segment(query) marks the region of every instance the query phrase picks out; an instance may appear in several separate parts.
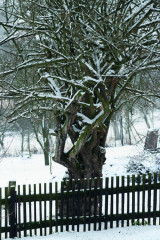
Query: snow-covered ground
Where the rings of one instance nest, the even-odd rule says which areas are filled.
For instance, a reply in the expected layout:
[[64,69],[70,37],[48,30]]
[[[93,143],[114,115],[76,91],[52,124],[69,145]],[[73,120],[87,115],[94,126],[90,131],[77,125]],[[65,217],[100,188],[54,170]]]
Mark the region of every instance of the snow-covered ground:
[[[66,169],[60,165],[55,163],[52,164],[52,170],[49,166],[45,166],[43,156],[42,154],[35,154],[29,159],[27,155],[23,157],[11,157],[1,158],[0,167],[0,187],[8,186],[8,182],[11,180],[16,180],[17,185],[54,182],[60,182],[63,177],[65,173]],[[148,171],[148,170],[152,172],[159,171],[160,167],[160,154],[151,154],[143,150],[143,145],[131,146],[127,145],[122,147],[106,147],[106,156],[107,158],[106,163],[103,168],[103,177],[107,177],[121,175],[135,174],[139,171],[144,172]],[[115,239],[120,240],[133,240],[137,239],[142,240],[160,240],[159,230],[160,232],[160,226],[130,226],[132,227],[119,228],[111,229],[104,231],[80,233],[72,232],[57,233],[47,237],[48,240],[67,240],[71,239],[74,240],[90,240],[107,239],[111,240]],[[32,237],[33,240],[37,240],[44,239],[44,237]],[[27,240],[26,238],[23,240]]]
[[36,237],[28,238],[30,237],[25,238],[21,238],[21,240],[160,240],[160,226],[133,226],[131,227],[119,228],[104,230],[106,231],[88,232],[80,232],[78,233],[74,232],[70,232],[56,233],[52,235],[50,235],[46,237]]
[[[28,155],[20,156],[20,135],[8,135],[5,139],[5,150],[0,153],[0,187],[3,189],[8,186],[9,180],[15,180],[17,185],[30,184],[35,184],[53,182],[60,182],[65,174],[66,168],[53,162],[52,164],[52,168],[44,165],[44,158],[39,146],[33,138],[30,146],[38,150],[38,154],[33,154],[30,158]],[[121,145],[116,143],[117,147],[106,147],[106,162],[103,168],[103,177],[120,176],[132,175],[132,174],[152,172],[160,172],[160,153],[152,154],[143,150],[144,142],[140,144],[120,146]],[[72,232],[56,233],[47,237],[32,237],[33,240],[43,240],[44,238],[48,240],[95,240],[103,239],[115,240],[160,240],[160,226],[133,226],[129,227],[109,229],[105,231],[89,232],[81,233]],[[144,122],[139,122],[139,130],[145,137],[147,132],[146,125],[144,129]],[[159,128],[160,124],[159,114],[154,127]],[[110,129],[110,141],[113,133]],[[114,140],[110,145],[114,146]],[[4,152],[5,154],[8,157],[4,157]],[[27,240],[28,238],[22,239]]]
[[[43,154],[34,154],[29,158],[28,155],[21,157],[4,157],[0,159],[0,187],[7,187],[10,180],[15,180],[18,185],[29,184],[33,184],[53,182],[60,182],[65,174],[67,169],[59,164],[52,162],[52,168],[44,165],[44,159]],[[107,159],[105,164],[103,167],[103,177],[118,176],[123,176],[140,173],[155,172],[160,172],[160,153],[152,154],[148,152],[143,150],[143,145],[127,145],[122,147],[106,147],[106,157]]]

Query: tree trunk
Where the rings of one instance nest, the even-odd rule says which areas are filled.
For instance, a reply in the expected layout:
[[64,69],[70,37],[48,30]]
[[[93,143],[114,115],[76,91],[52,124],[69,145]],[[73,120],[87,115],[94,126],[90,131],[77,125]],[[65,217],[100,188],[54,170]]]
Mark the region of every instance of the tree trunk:
[[2,138],[0,138],[0,144],[2,149],[4,149],[4,143]]
[[46,147],[44,150],[44,155],[45,165],[48,166],[49,164],[49,151],[47,151]]
[[45,165],[48,166],[49,164],[49,157],[50,147],[49,140],[49,136],[48,123],[47,125],[46,120],[44,117],[44,123],[42,125],[42,131],[44,146],[43,152],[44,152]]
[[72,171],[69,170],[69,178],[72,179],[76,179],[74,180],[81,179],[98,178],[102,177],[102,168],[105,161],[106,160],[105,155],[105,146],[107,131],[103,129],[95,129],[94,130],[84,145],[82,146],[80,151],[75,160],[77,163],[77,170],[76,172]]
[[[66,188],[68,187],[71,191],[72,187],[72,180],[75,179],[75,187],[77,190],[79,183],[82,190],[84,187],[84,183],[86,183],[86,188],[89,188],[89,183],[90,182],[86,180],[89,179],[97,178],[97,187],[99,187],[101,182],[100,178],[102,177],[102,168],[106,159],[105,156],[105,146],[107,131],[103,129],[102,130],[98,129],[97,131],[97,129],[93,131],[92,136],[90,136],[88,141],[84,144],[79,153],[76,157],[77,167],[77,171],[72,171],[70,168],[68,172],[69,174],[69,186],[67,186],[68,183],[64,185],[64,190],[68,189]],[[95,210],[95,202],[96,200],[97,215],[99,211],[99,198],[98,196],[95,200],[93,196],[89,204],[89,198],[86,199],[86,204],[85,208],[86,210],[86,214],[88,214],[90,205],[91,203],[91,215],[93,215]],[[79,214],[82,216],[84,213],[84,199],[80,199],[80,203],[81,209]],[[69,216],[71,216],[72,210],[72,200],[69,204]],[[66,215],[66,208],[67,200],[64,200],[64,206],[63,215]],[[77,201],[75,199],[75,210],[78,203],[78,198]],[[60,202],[62,201],[59,201],[59,212],[61,212],[61,207]],[[92,181],[92,186],[90,186],[90,187],[94,188],[94,181]]]
[[113,129],[115,138],[115,147],[116,145],[116,140],[121,140],[121,138],[118,126],[118,122],[119,122],[117,118],[117,116],[116,114],[112,120]]
[[24,142],[25,134],[22,128],[21,133],[21,154],[23,157],[24,149]]
[[29,155],[31,158],[31,152],[30,139],[30,130],[28,129],[27,143]]
[[143,112],[143,116],[148,129],[150,129],[150,126],[147,115],[144,113]]
[[126,117],[125,115],[126,123],[126,136],[127,134],[126,139],[126,143],[131,145],[132,144],[131,139],[131,124],[130,124],[132,120],[130,120],[130,113],[131,112],[127,111],[125,113]]
[[121,143],[123,147],[124,144],[124,140],[123,127],[123,119],[121,115],[120,121],[120,125],[121,139]]

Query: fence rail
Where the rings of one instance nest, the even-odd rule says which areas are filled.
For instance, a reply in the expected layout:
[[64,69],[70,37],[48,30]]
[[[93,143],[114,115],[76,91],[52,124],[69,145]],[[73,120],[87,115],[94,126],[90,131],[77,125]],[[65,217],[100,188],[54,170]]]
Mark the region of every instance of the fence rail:
[[39,235],[41,236],[51,234],[55,232],[60,232],[72,230],[75,231],[83,231],[98,230],[116,227],[122,227],[137,224],[154,224],[152,225],[160,224],[160,179],[159,174],[155,174],[121,177],[100,179],[100,181],[96,179],[85,179],[82,183],[82,181],[75,182],[73,179],[72,183],[66,182],[62,182],[60,186],[56,182],[54,186],[52,183],[29,186],[23,185],[23,188],[19,186],[11,189],[5,188],[5,193],[2,197],[2,189],[0,189],[0,239],[26,236]]

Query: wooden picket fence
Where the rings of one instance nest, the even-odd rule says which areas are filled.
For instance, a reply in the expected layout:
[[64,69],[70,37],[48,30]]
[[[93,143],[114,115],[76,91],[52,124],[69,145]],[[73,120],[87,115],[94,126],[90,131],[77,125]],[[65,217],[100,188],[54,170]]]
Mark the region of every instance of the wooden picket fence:
[[58,188],[58,183],[52,184],[53,183],[29,186],[23,185],[23,187],[18,186],[10,189],[5,188],[4,194],[1,188],[0,191],[0,239],[37,235],[41,236],[51,234],[55,232],[71,231],[82,231],[99,230],[116,227],[121,227],[139,224],[145,225],[146,224],[160,225],[160,175],[155,173],[155,174],[122,177],[110,178],[101,179],[99,183],[97,179],[85,179],[83,183],[79,181],[77,182],[73,181],[69,188],[69,182],[61,182],[61,184]]

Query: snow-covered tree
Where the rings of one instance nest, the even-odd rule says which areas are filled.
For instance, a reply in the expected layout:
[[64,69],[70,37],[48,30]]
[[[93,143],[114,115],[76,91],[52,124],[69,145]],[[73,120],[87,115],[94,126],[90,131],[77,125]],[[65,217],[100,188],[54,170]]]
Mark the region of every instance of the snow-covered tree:
[[[31,117],[33,113],[40,111],[52,112],[55,127],[54,132],[56,139],[55,155],[53,160],[68,168],[70,178],[81,179],[95,177],[99,178],[102,174],[102,167],[105,161],[105,144],[111,119],[115,112],[123,108],[127,104],[134,104],[141,98],[148,100],[151,96],[159,97],[160,89],[158,85],[156,92],[151,89],[143,89],[141,79],[137,85],[136,77],[143,74],[156,72],[160,66],[160,53],[159,42],[160,32],[159,28],[160,24],[160,10],[159,1],[155,0],[93,0],[49,0],[25,1],[4,0],[4,7],[1,11],[6,20],[0,22],[6,31],[6,35],[0,44],[13,43],[16,54],[16,61],[12,61],[6,65],[0,75],[1,82],[7,93],[3,96],[16,99],[16,105],[12,115],[12,120],[16,120],[18,116]],[[72,145],[68,152],[64,150],[67,138],[71,139]],[[151,78],[144,78],[143,84],[147,85]],[[14,53],[7,51],[10,55]]]

